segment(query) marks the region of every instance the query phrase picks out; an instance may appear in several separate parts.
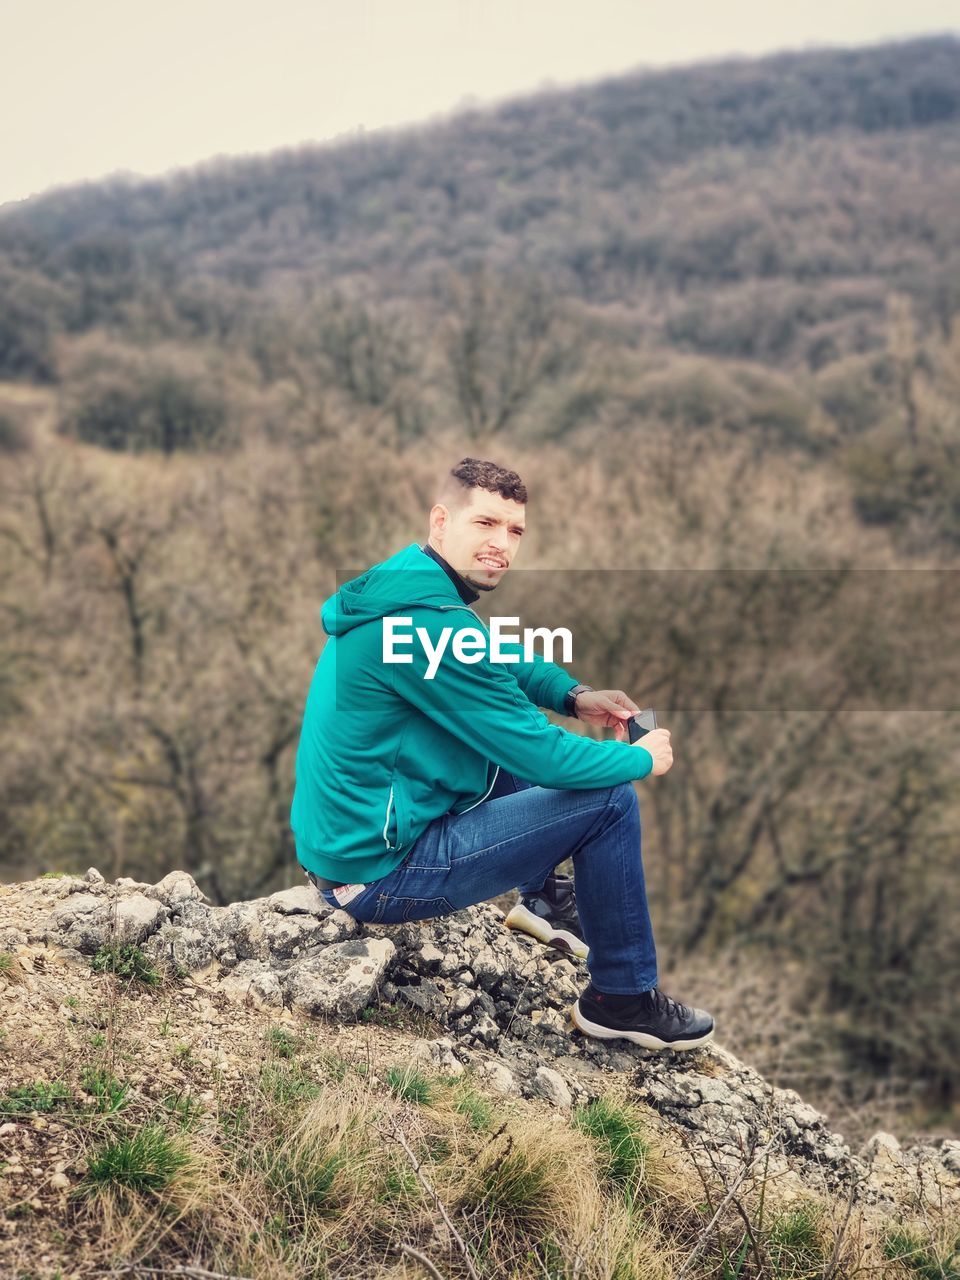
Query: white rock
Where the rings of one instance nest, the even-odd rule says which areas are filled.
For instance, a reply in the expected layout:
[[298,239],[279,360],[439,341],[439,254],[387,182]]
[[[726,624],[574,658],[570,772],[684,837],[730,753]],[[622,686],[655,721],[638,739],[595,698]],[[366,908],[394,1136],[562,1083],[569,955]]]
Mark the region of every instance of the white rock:
[[284,976],[283,981],[291,1004],[310,1013],[345,1016],[356,1015],[373,999],[387,965],[397,950],[389,938],[366,938],[329,945],[318,955],[297,963]]
[[149,896],[156,897],[172,906],[187,900],[203,901],[206,897],[189,873],[178,869],[170,872],[148,890]]
[[871,1136],[861,1149],[860,1154],[866,1159],[872,1161],[881,1151],[900,1152],[900,1144],[895,1136],[883,1131],[878,1131]]
[[139,892],[123,900],[117,904],[114,912],[119,940],[125,943],[139,943],[157,928],[165,913],[162,905]]
[[314,886],[309,884],[296,886],[270,895],[267,902],[270,909],[284,915],[303,914],[326,916],[330,914],[331,908]]
[[494,1091],[505,1096],[518,1094],[516,1082],[512,1072],[501,1062],[484,1062],[477,1069],[477,1074],[482,1077],[488,1086]]
[[335,909],[329,916],[317,932],[317,937],[324,942],[335,943],[354,937],[361,930],[358,922],[346,912],[340,909]]
[[537,1068],[532,1081],[532,1086],[534,1093],[561,1108],[571,1108],[573,1099],[571,1093],[565,1081],[559,1073],[549,1068],[541,1066]]

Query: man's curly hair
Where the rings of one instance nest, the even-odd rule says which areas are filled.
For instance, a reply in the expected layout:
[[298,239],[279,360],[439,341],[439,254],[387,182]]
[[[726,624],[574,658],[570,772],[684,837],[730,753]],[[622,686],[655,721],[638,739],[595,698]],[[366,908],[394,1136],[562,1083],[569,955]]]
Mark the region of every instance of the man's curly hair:
[[526,487],[518,474],[493,462],[467,457],[455,465],[445,479],[444,492],[447,498],[459,495],[462,501],[466,501],[468,490],[478,487],[492,493],[498,493],[504,498],[523,504],[527,502],[528,496]]

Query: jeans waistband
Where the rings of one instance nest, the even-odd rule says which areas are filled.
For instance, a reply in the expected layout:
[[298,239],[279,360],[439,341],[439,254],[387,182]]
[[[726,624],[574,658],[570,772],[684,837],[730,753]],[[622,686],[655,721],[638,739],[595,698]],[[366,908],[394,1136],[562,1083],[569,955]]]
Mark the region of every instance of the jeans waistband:
[[304,871],[309,880],[318,888],[323,889],[335,889],[343,886],[346,882],[333,881],[319,876],[305,868]]

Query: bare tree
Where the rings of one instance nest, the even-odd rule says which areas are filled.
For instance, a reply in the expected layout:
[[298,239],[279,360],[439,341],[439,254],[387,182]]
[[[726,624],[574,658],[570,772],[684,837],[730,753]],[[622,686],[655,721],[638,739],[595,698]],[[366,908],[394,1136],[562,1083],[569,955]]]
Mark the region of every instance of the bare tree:
[[495,281],[480,269],[465,277],[451,277],[448,290],[448,304],[452,312],[445,325],[445,349],[455,399],[470,437],[476,441],[501,433],[543,384],[574,367],[574,344],[565,329],[561,306],[535,276],[515,282]]

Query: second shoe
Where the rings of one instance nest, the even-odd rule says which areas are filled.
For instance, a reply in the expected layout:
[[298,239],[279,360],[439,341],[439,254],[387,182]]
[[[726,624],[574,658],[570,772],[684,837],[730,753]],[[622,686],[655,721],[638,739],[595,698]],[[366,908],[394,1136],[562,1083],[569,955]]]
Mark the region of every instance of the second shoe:
[[586,959],[589,948],[584,939],[577,909],[573,881],[570,877],[551,874],[540,891],[523,895],[506,916],[505,923],[508,928],[528,933],[546,945],[565,951],[582,959]]

